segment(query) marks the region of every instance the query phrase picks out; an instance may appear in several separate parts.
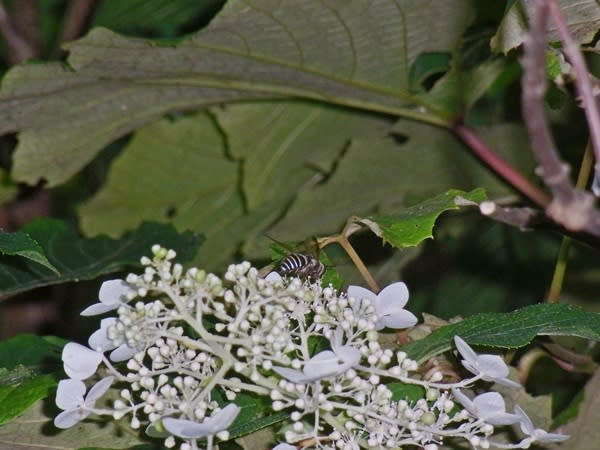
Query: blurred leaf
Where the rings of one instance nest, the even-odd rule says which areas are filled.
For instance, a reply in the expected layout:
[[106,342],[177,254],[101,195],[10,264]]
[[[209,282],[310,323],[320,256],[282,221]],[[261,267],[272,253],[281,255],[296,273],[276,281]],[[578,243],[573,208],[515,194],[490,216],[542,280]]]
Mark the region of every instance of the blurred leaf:
[[34,221],[23,227],[22,232],[27,233],[40,244],[49,260],[59,271],[58,275],[40,265],[24,260],[18,261],[6,256],[0,256],[0,291],[3,295],[14,294],[39,287],[71,281],[96,278],[101,275],[124,270],[129,267],[139,267],[141,256],[150,254],[151,246],[157,243],[177,251],[180,260],[185,261],[193,257],[202,238],[190,232],[177,234],[172,226],[152,223],[144,223],[135,231],[127,234],[122,239],[116,240],[105,237],[90,239],[81,238],[75,231],[59,220],[44,218]]
[[[595,0],[559,0],[560,6],[567,19],[567,24],[574,39],[581,44],[591,43],[598,31],[598,23],[600,19],[600,5]],[[528,28],[527,23],[528,12],[534,3],[520,0],[512,5],[505,16],[496,34],[492,39],[491,44],[493,50],[497,52],[506,53],[522,44]],[[552,43],[559,40],[555,24],[550,19],[549,28],[549,38]]]
[[38,401],[23,414],[0,427],[0,450],[34,450],[49,449],[74,450],[84,448],[129,449],[144,442],[132,433],[124,432],[113,419],[102,422],[87,420],[78,424],[71,428],[63,430],[56,429],[52,423],[53,418],[59,411],[55,407],[48,416],[48,404],[43,401]]
[[479,203],[486,199],[485,190],[477,189],[470,192],[465,192],[457,190],[452,190],[405,209],[396,216],[370,216],[366,218],[356,218],[356,222],[367,226],[374,233],[383,239],[384,243],[388,243],[395,247],[400,248],[415,246],[426,239],[433,238],[433,228],[438,217],[445,211],[459,209],[463,201]]
[[61,355],[62,351],[62,343],[52,342],[50,339],[28,334],[23,334],[4,341],[0,342],[0,367],[12,370],[22,367],[33,370],[33,374],[47,373],[52,371],[56,368],[62,369]]
[[180,28],[193,21],[197,21],[221,6],[224,0],[131,0],[124,1],[117,0],[102,0],[95,9],[91,27],[106,27],[118,32],[127,34],[150,33],[156,34],[162,37],[173,37],[180,34]]
[[39,400],[46,398],[51,390],[57,383],[54,377],[47,375],[42,375],[23,381],[16,385],[10,385],[0,384],[0,425],[3,425],[21,414]]
[[450,51],[470,21],[472,14],[469,1],[435,2],[425,8],[418,2],[403,1],[398,4],[382,0],[367,2],[357,0],[328,4],[315,0],[273,3],[267,0],[259,0],[250,7],[244,1],[230,1],[203,31],[176,46],[159,45],[154,42],[125,38],[103,29],[95,29],[84,38],[70,44],[69,68],[56,64],[16,67],[4,77],[0,99],[0,132],[20,131],[19,145],[14,158],[13,176],[20,181],[34,183],[43,176],[50,187],[66,181],[92,159],[100,149],[113,140],[170,111],[185,110],[232,101],[287,97],[312,99],[366,110],[416,118],[432,123],[447,124],[449,120],[413,106],[430,106],[410,94],[408,74],[412,62],[421,53]]
[[18,191],[17,187],[14,182],[12,182],[7,171],[1,168],[0,169],[0,205],[4,204],[11,200],[17,195]]
[[424,361],[431,357],[454,348],[453,336],[459,336],[472,345],[477,345],[506,348],[517,348],[527,345],[536,335],[565,335],[581,337],[587,339],[600,340],[600,313],[589,313],[577,307],[561,304],[537,304],[509,313],[482,313],[468,318],[458,323],[446,326],[435,331],[425,338],[408,344],[401,348],[413,359]]
[[570,434],[572,437],[561,445],[560,449],[570,450],[589,449],[596,448],[600,439],[600,429],[598,425],[600,422],[600,397],[598,394],[600,387],[600,370],[597,369],[593,376],[587,382],[584,392],[584,397],[579,406],[579,413],[574,421],[567,425],[565,430],[566,434]]
[[413,90],[419,90],[426,89],[425,82],[433,75],[444,73],[450,69],[450,65],[451,55],[448,53],[421,53],[410,67],[410,84]]
[[16,255],[21,256],[44,266],[56,274],[59,275],[58,271],[47,259],[41,246],[27,234],[22,232],[8,233],[0,231],[0,253],[7,255]]
[[510,74],[514,70],[511,64],[505,59],[496,59],[482,62],[472,69],[466,70],[453,66],[451,70],[435,83],[431,90],[421,95],[423,99],[436,105],[439,109],[443,109],[447,115],[452,116],[458,115],[472,107],[497,81]]
[[[401,135],[398,143],[392,139],[354,139],[334,171],[325,183],[307,187],[299,192],[296,200],[282,220],[268,230],[268,235],[284,241],[296,239],[298,228],[313,235],[322,235],[339,229],[349,216],[374,214],[389,215],[402,211],[403,205],[409,202],[415,203],[451,189],[470,190],[479,187],[484,187],[490,198],[510,192],[497,179],[481,170],[481,166],[465,151],[465,147],[446,130],[412,122],[401,120],[394,125],[394,132]],[[532,171],[533,163],[525,130],[519,126],[504,124],[491,127],[482,127],[477,130],[486,142],[493,143],[494,150],[526,173]]]

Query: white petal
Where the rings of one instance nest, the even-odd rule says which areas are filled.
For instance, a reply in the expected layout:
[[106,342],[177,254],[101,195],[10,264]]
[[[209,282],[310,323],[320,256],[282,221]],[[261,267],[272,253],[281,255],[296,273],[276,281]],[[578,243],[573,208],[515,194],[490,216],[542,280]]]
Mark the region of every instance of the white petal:
[[473,399],[473,403],[477,409],[481,414],[489,415],[498,412],[505,412],[505,403],[503,397],[499,393],[495,392],[486,392],[486,393],[479,395]]
[[[476,365],[478,356],[475,352],[463,339],[458,336],[454,336],[454,341],[458,351],[465,360],[463,362],[463,366],[465,362],[472,364],[470,365]],[[476,374],[480,372],[473,372],[468,366],[464,366],[469,370]]]
[[549,433],[545,431],[540,429],[536,429],[535,436],[536,441],[541,442],[562,442],[570,438],[570,435],[566,435],[554,433]]
[[90,408],[94,406],[95,402],[109,389],[112,384],[114,377],[113,376],[109,376],[104,378],[95,384],[90,390],[85,400],[85,405]]
[[452,393],[455,399],[468,411],[473,414],[474,414],[475,408],[470,398],[469,398],[458,389],[452,389]]
[[119,362],[131,359],[131,358],[137,354],[139,350],[128,346],[127,344],[123,344],[110,353],[110,359],[115,362]]
[[305,384],[310,378],[302,372],[293,369],[282,367],[277,366],[273,366],[272,368],[274,372],[275,372],[284,378],[295,383],[301,384]]
[[474,406],[478,417],[493,425],[506,425],[516,423],[520,421],[520,417],[515,414],[510,414],[505,411],[505,402],[502,396],[496,392],[487,392],[476,397],[473,401]]
[[335,352],[329,350],[321,352],[310,359],[305,365],[303,369],[304,374],[312,381],[341,374],[345,372],[352,367],[358,364],[361,355],[359,350],[350,346],[339,347]]
[[75,408],[82,404],[86,389],[85,385],[81,380],[67,379],[65,380],[61,380],[58,385],[55,402],[58,407],[63,410],[67,410]]
[[520,406],[516,405],[515,408],[515,414],[519,416],[520,421],[519,422],[521,430],[527,435],[531,435],[535,432],[535,428],[531,420],[525,412]]
[[214,429],[213,434],[226,429],[230,426],[238,415],[241,410],[241,408],[235,404],[231,403],[226,406],[226,407],[215,413],[206,421],[207,425],[210,421],[210,426]]
[[283,280],[280,274],[275,271],[270,271],[272,272],[268,273],[264,279],[269,282],[278,282]]
[[502,378],[506,377],[509,373],[509,369],[502,358],[497,355],[491,355],[486,354],[482,355],[478,355],[478,366],[482,374],[491,378]]
[[391,305],[403,307],[405,306],[409,298],[409,292],[407,287],[405,283],[401,282],[396,282],[385,287],[377,296],[377,300],[383,305]]
[[533,437],[536,441],[545,442],[561,442],[566,440],[571,436],[554,433],[549,433],[541,429],[536,429],[533,424],[531,420],[521,407],[517,405],[515,408],[515,413],[519,419],[519,423],[520,427],[524,434]]
[[88,344],[90,348],[96,351],[103,352],[114,349],[116,347],[109,338],[107,334],[109,326],[113,325],[118,320],[114,317],[110,317],[102,320],[100,329],[96,330],[90,337],[88,341]]
[[519,418],[517,415],[504,412],[496,413],[489,417],[484,417],[483,415],[479,416],[484,419],[488,423],[492,425],[498,426],[514,424],[519,422]]
[[62,412],[55,417],[54,422],[55,427],[63,429],[69,428],[75,425],[89,415],[89,413],[83,413],[74,409]]
[[374,302],[377,297],[378,296],[369,290],[359,286],[352,285],[348,287],[347,293],[348,297],[356,298],[354,299],[358,300],[367,299]]
[[97,352],[77,343],[72,342],[65,345],[62,355],[62,359],[64,363],[64,370],[71,378],[81,380],[85,379],[95,373],[102,359],[102,354]]
[[210,431],[210,427],[189,420],[169,418],[171,417],[162,418],[163,427],[170,433],[175,436],[186,439],[198,439],[212,434]]
[[415,325],[418,321],[417,317],[409,311],[401,309],[395,312],[386,314],[378,320],[377,325],[383,325],[382,329],[383,328],[402,329],[409,328]]
[[112,279],[104,282],[101,286],[99,293],[99,299],[101,303],[108,305],[115,305],[116,308],[121,304],[128,302],[127,295],[130,289],[128,285],[125,281],[118,279]]
[[201,424],[191,421],[182,419],[164,418],[162,421],[165,428],[172,434],[179,437],[184,438],[196,439],[210,435],[213,435],[228,428],[233,422],[241,410],[240,407],[234,404],[230,404],[221,410],[215,413]]
[[119,306],[107,305],[101,303],[97,303],[91,305],[83,310],[79,315],[86,316],[90,316],[103,314],[109,311],[116,309]]
[[286,443],[281,443],[277,445],[271,450],[297,450],[297,447]]

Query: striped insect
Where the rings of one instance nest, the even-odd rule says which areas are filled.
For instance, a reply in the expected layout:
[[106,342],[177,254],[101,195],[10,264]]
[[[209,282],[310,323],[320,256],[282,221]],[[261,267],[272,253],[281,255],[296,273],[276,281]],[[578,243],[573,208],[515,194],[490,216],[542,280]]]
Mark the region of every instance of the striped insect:
[[281,276],[295,276],[300,278],[304,278],[318,280],[322,278],[326,269],[324,264],[320,260],[313,256],[300,253],[293,253],[284,257],[280,262],[276,270]]

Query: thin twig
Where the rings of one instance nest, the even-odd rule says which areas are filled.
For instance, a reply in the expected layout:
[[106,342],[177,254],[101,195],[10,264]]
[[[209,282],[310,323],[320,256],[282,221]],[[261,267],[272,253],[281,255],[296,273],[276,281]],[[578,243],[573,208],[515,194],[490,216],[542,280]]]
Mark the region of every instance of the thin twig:
[[574,40],[569,32],[566,19],[559,6],[557,0],[545,0],[548,4],[550,14],[555,25],[563,45],[563,50],[567,58],[571,63],[575,77],[574,82],[577,92],[581,100],[581,105],[585,112],[590,134],[591,145],[596,159],[596,172],[600,172],[600,112],[593,91],[592,83],[582,54],[577,43]]
[[16,30],[2,2],[0,2],[0,31],[8,47],[8,58],[11,65],[17,64],[25,61],[35,56],[35,52],[24,38]]
[[600,215],[594,209],[595,199],[590,193],[574,188],[569,179],[569,166],[561,160],[555,147],[545,115],[544,98],[546,84],[545,71],[546,32],[549,13],[549,1],[537,0],[533,12],[529,33],[524,42],[522,93],[523,115],[529,134],[534,154],[539,164],[539,174],[553,194],[553,199],[546,209],[546,214],[567,229],[575,231],[586,231],[595,236],[600,236]]

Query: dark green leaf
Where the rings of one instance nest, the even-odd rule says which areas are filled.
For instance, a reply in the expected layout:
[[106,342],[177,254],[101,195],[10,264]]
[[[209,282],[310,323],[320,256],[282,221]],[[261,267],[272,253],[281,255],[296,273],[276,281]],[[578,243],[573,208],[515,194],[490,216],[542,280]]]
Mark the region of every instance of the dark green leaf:
[[424,84],[430,76],[448,71],[450,67],[450,61],[451,55],[448,53],[423,53],[417,57],[417,58],[410,68],[410,83],[413,90],[422,90],[427,87]]
[[128,233],[122,239],[111,239],[103,236],[92,239],[84,239],[62,221],[46,218],[36,220],[25,226],[22,230],[38,242],[51,263],[59,270],[59,276],[42,266],[24,261],[17,265],[14,260],[6,256],[0,257],[0,292],[5,295],[21,292],[43,286],[85,279],[92,279],[104,274],[120,271],[130,267],[137,267],[142,256],[150,254],[151,245],[157,244],[173,249],[178,253],[180,261],[186,261],[193,257],[202,239],[199,235],[188,232],[178,234],[171,225],[144,223],[136,231]]
[[370,228],[375,234],[394,247],[401,248],[417,245],[426,239],[433,238],[433,227],[439,215],[446,211],[458,209],[463,201],[479,203],[487,198],[483,189],[477,189],[470,192],[452,190],[433,198],[407,208],[399,214],[394,216],[370,216],[365,219],[357,219],[356,221]]
[[424,398],[424,387],[415,385],[394,382],[386,385],[391,391],[393,395],[392,398],[393,401],[405,400],[409,402],[415,402],[420,399]]
[[21,232],[10,233],[0,232],[0,253],[7,255],[18,255],[29,259],[46,267],[56,274],[59,274],[58,270],[48,261],[41,246],[33,239],[25,233]]
[[509,313],[484,313],[475,315],[455,324],[446,326],[435,331],[425,338],[403,346],[402,349],[408,353],[410,357],[419,361],[423,361],[433,356],[454,348],[453,338],[458,335],[471,345],[477,345],[506,348],[518,348],[529,344],[536,335],[564,335],[581,337],[587,339],[600,340],[600,313],[591,313],[574,306],[562,304],[537,304]]
[[136,34],[143,32],[146,36],[150,33],[164,37],[172,37],[178,35],[181,27],[198,20],[218,7],[222,5],[224,0],[131,0],[124,1],[118,0],[102,0],[94,12],[92,27],[103,26],[121,33]]

